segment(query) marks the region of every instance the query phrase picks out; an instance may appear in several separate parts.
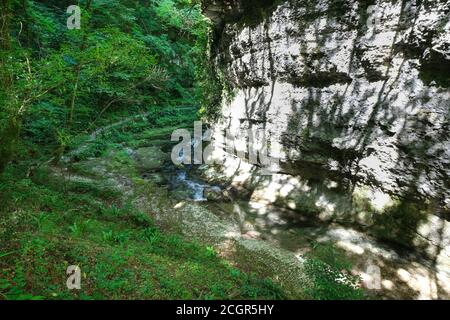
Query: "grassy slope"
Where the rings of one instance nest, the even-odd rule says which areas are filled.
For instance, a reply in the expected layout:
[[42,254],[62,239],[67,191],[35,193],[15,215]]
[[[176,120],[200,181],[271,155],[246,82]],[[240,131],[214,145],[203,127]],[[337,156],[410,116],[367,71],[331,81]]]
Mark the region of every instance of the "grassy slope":
[[[36,297],[66,299],[78,298],[87,299],[180,299],[243,298],[278,298],[282,295],[269,281],[257,279],[232,268],[216,256],[213,249],[191,242],[187,242],[176,235],[163,233],[155,227],[148,215],[137,211],[132,206],[121,203],[114,203],[117,199],[114,190],[75,183],[66,186],[35,183],[21,174],[21,166],[10,169],[0,181],[0,186],[2,209],[0,223],[0,295],[6,299],[26,299]],[[80,265],[83,274],[82,291],[67,291],[65,270],[69,264]],[[48,176],[44,174],[38,180],[48,180]]]
[[[156,227],[148,214],[140,212],[124,200],[120,193],[101,179],[95,184],[78,181],[66,182],[52,178],[48,171],[40,169],[34,171],[31,177],[26,177],[30,163],[22,161],[10,167],[0,180],[0,299],[177,299],[282,298],[283,294],[271,281],[258,278],[235,269],[219,258],[213,249],[196,243],[186,241],[177,235],[163,232]],[[151,125],[146,121],[137,121],[115,130],[89,146],[80,157],[100,156],[120,143],[137,144],[170,132],[164,125],[185,126],[192,120],[188,113],[179,114],[169,112],[162,116],[148,118],[160,121]],[[80,265],[82,272],[82,291],[69,291],[66,287],[66,269],[70,265]]]

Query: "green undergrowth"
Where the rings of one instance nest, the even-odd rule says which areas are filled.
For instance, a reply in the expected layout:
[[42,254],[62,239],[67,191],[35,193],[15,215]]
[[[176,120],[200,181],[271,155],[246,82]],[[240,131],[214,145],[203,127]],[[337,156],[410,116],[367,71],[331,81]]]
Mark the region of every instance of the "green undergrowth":
[[[197,111],[196,107],[190,106],[178,108],[154,109],[148,112],[144,113],[142,117],[133,117],[131,121],[120,124],[121,121],[130,117],[130,115],[117,115],[117,120],[114,116],[109,122],[112,126],[98,134],[94,140],[88,135],[80,135],[73,139],[67,151],[68,154],[75,153],[74,157],[76,161],[80,161],[92,158],[103,156],[112,148],[122,148],[125,146],[132,148],[137,148],[148,145],[150,143],[159,141],[161,145],[171,145],[171,135],[174,130],[184,128],[193,130],[194,125],[194,121],[197,121]],[[79,150],[80,145],[86,146]],[[109,123],[104,123],[105,128]],[[118,126],[113,124],[118,122]]]
[[315,244],[307,257],[305,264],[305,271],[312,283],[305,289],[305,293],[311,298],[315,300],[357,300],[366,299],[363,290],[358,287],[360,278],[351,274],[352,264],[343,251],[336,248],[330,243]]
[[[104,193],[109,187],[99,185],[96,189],[87,183],[80,183],[66,187],[55,182],[45,184],[46,172],[35,173],[38,177],[26,177],[24,167],[11,166],[0,179],[0,244],[0,299],[219,299],[274,299],[283,298],[283,293],[270,281],[239,271],[220,259],[214,249],[186,240],[175,234],[162,232],[153,222],[150,213],[139,212],[130,204],[121,202],[115,193]],[[69,265],[78,265],[82,271],[81,290],[68,290],[66,286],[67,277],[66,270]]]

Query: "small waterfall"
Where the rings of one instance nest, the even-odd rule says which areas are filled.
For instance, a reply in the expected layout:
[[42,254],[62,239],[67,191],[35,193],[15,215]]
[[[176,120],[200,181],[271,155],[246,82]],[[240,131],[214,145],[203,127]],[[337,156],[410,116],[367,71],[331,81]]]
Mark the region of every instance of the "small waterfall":
[[[204,138],[204,136],[203,136],[200,138],[195,137],[191,139],[191,155],[188,161],[191,165],[194,160],[193,154],[194,156],[194,151],[200,144]],[[180,149],[179,154],[178,152],[177,162],[182,163],[184,163],[186,156],[184,152],[184,149]]]
[[191,192],[191,194],[192,200],[200,202],[203,201],[207,201],[207,200],[204,196],[204,189],[209,186],[209,185],[201,183],[188,179],[187,174],[187,172],[183,170],[179,170],[176,174],[174,180],[174,184],[178,185],[181,184],[186,186]]
[[[204,195],[204,189],[211,186],[207,184],[192,180],[188,177],[188,173],[192,168],[193,164],[185,164],[183,169],[178,169],[172,179],[172,186],[184,186],[190,191],[191,195],[191,200],[199,202],[203,201],[207,201]],[[195,137],[191,139],[191,151],[193,155],[195,148],[197,148],[202,141],[203,137],[199,138]],[[178,155],[178,161],[183,163],[186,157],[182,148]],[[190,157],[191,161],[194,161],[193,157]]]
[[184,151],[185,150],[181,149],[178,155],[177,162],[182,163],[183,163],[185,157],[184,152]]

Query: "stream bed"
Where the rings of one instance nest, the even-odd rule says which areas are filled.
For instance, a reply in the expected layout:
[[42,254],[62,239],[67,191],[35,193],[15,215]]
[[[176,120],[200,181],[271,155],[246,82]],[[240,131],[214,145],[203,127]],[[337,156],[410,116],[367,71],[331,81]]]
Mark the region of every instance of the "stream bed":
[[198,214],[183,216],[182,225],[187,236],[193,235],[208,242],[215,242],[220,249],[227,252],[226,245],[228,240],[238,241],[247,246],[246,250],[262,252],[259,246],[263,246],[265,251],[277,251],[275,260],[265,257],[261,259],[271,260],[271,264],[277,263],[278,258],[281,262],[280,254],[290,256],[284,270],[280,270],[275,272],[286,272],[294,262],[291,258],[295,257],[300,267],[304,254],[310,252],[312,247],[319,243],[331,243],[343,251],[353,266],[353,274],[361,277],[361,284],[369,293],[377,298],[390,299],[434,299],[448,295],[448,288],[442,288],[442,283],[450,283],[450,275],[447,270],[436,270],[430,261],[421,258],[415,253],[383,243],[359,231],[336,224],[326,224],[311,220],[291,211],[265,204],[238,199],[232,201],[218,200],[208,200],[204,193],[207,188],[219,192],[222,187],[204,182],[195,166],[178,167],[169,165],[159,173],[164,177],[160,182],[181,205],[191,204],[197,206],[195,210]]

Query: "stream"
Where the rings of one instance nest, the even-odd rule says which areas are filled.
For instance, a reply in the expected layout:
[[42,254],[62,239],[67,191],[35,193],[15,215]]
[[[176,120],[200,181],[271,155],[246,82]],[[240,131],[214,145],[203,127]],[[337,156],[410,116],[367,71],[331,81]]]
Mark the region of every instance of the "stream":
[[205,188],[209,187],[209,184],[198,180],[194,180],[193,178],[188,177],[188,170],[177,169],[174,173],[176,173],[171,177],[170,182],[171,190],[178,188],[184,188],[188,191],[189,197],[185,200],[192,200],[198,202],[207,201],[206,197],[204,196],[204,192]]

